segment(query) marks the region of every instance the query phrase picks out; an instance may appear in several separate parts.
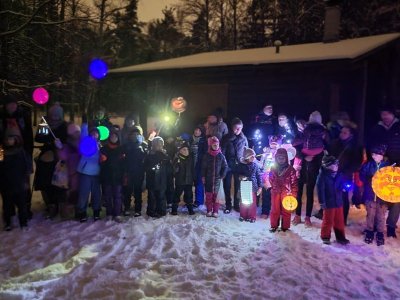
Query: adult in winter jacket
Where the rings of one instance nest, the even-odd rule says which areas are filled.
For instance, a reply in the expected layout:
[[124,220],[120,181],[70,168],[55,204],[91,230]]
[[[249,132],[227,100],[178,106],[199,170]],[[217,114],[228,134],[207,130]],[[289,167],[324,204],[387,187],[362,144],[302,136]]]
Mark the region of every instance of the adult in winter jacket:
[[228,134],[228,128],[225,122],[221,121],[219,121],[218,114],[219,113],[212,113],[207,117],[207,121],[205,125],[206,133],[206,137],[210,137],[215,136],[220,140],[223,139],[221,138],[227,134]]
[[278,117],[278,123],[277,134],[281,136],[284,144],[291,144],[295,138],[296,134],[296,132],[295,128],[289,119],[286,114],[280,114]]
[[35,138],[35,142],[43,144],[40,149],[40,153],[36,161],[36,169],[34,181],[34,186],[36,190],[40,190],[44,201],[46,205],[47,217],[51,218],[57,215],[59,208],[59,203],[63,201],[65,202],[66,190],[58,187],[51,184],[52,179],[58,159],[54,136],[50,133],[50,129],[58,140],[62,143],[66,143],[67,137],[67,124],[64,120],[64,114],[63,109],[57,102],[49,108],[47,119],[48,127],[43,127],[39,126]]
[[124,215],[130,215],[132,191],[134,198],[135,204],[134,211],[135,209],[134,216],[137,217],[141,216],[142,208],[142,191],[145,174],[144,165],[144,161],[148,152],[148,147],[146,142],[144,142],[144,137],[140,133],[140,129],[134,128],[128,133],[127,139],[123,147],[123,151],[125,154],[125,168],[123,192],[124,198]]
[[192,189],[194,180],[194,167],[193,158],[189,150],[189,145],[185,142],[181,144],[181,145],[173,161],[173,169],[175,180],[175,191],[172,206],[172,215],[177,215],[177,211],[180,200],[182,193],[184,194],[184,200],[186,204],[188,211],[189,215],[194,215],[193,206],[193,193]]
[[282,231],[287,231],[290,227],[290,219],[291,213],[282,207],[282,202],[285,197],[289,195],[296,195],[298,188],[298,181],[295,170],[289,163],[288,155],[286,149],[280,148],[276,151],[275,160],[276,165],[272,169],[269,178],[272,187],[271,191],[272,205],[270,221],[271,223],[271,232],[275,232],[279,227],[281,215],[282,216],[281,227]]
[[127,115],[124,121],[123,128],[122,126],[121,133],[121,145],[124,145],[128,140],[132,130],[136,129],[138,130],[140,135],[143,135],[143,130],[141,126],[139,124],[138,119],[136,114],[132,113],[132,114]]
[[219,203],[217,199],[218,192],[220,188],[220,183],[226,175],[228,167],[226,160],[220,149],[219,142],[218,138],[216,136],[208,138],[208,145],[209,147],[207,152],[204,156],[202,162],[202,169],[201,171],[203,184],[205,189],[206,199],[207,217],[218,217]]
[[237,173],[236,168],[242,158],[245,147],[248,147],[248,142],[246,136],[242,133],[243,125],[242,121],[238,118],[234,118],[231,123],[231,132],[223,137],[221,144],[222,151],[227,161],[229,169],[224,180],[224,188],[226,204],[226,208],[223,213],[230,213],[232,209],[232,198],[231,194],[232,178],[234,182],[234,187],[233,206],[236,211],[240,211],[239,205],[240,201],[238,193],[240,186],[239,176]]
[[195,176],[195,201],[194,206],[198,206],[204,204],[204,187],[202,182],[201,173],[202,160],[204,155],[207,151],[207,142],[201,126],[197,126],[194,130],[193,134],[189,141],[190,147],[190,151],[193,156],[193,160]]
[[[389,163],[383,160],[386,148],[383,146],[374,146],[371,150],[371,158],[363,164],[360,170],[360,179],[363,183],[364,188],[363,199],[367,210],[365,242],[369,244],[373,241],[375,233],[375,228],[377,232],[376,237],[378,246],[383,245],[384,243],[384,238],[385,220],[387,208],[387,203],[378,197],[377,197],[372,188],[372,178],[379,169],[390,165]],[[388,236],[392,236],[395,235],[395,228],[388,227],[387,232]]]
[[263,110],[256,115],[253,123],[249,126],[249,130],[246,132],[249,137],[249,144],[251,148],[253,148],[257,155],[262,154],[265,147],[269,147],[269,137],[276,135],[278,124],[277,119],[275,115],[273,115],[273,106],[269,104],[264,106]]
[[334,229],[337,242],[344,244],[348,244],[349,242],[345,236],[345,227],[343,209],[343,199],[342,194],[344,181],[342,177],[338,172],[339,162],[334,156],[324,156],[321,169],[317,179],[317,189],[319,202],[323,211],[323,221],[321,227],[321,238],[324,244],[330,244],[331,230]]
[[241,180],[251,181],[252,191],[252,195],[251,199],[245,199],[248,203],[244,203],[243,199],[241,199],[240,208],[240,216],[239,220],[254,223],[256,220],[257,200],[257,196],[261,194],[262,188],[261,174],[260,170],[259,165],[256,161],[256,154],[254,150],[250,148],[245,148],[243,157],[238,167],[237,171],[239,175]]
[[322,115],[317,111],[310,114],[309,120],[303,132],[303,142],[301,150],[302,158],[301,165],[296,168],[300,169],[299,186],[297,197],[298,202],[298,206],[296,210],[296,215],[293,220],[294,225],[301,223],[302,202],[303,186],[306,185],[306,211],[305,226],[312,226],[311,220],[311,216],[313,208],[314,198],[314,189],[321,164],[324,148],[325,150],[325,141],[327,134],[325,127],[322,124]]
[[[362,161],[362,149],[356,144],[355,134],[354,130],[350,127],[344,126],[341,130],[340,134],[338,139],[332,141],[328,147],[329,154],[335,156],[339,161],[339,172],[342,176],[345,181],[345,186],[348,187],[354,186],[353,177],[354,177],[354,173],[358,171],[361,165]],[[350,205],[349,200],[349,188],[345,188],[345,190],[342,195],[343,195],[343,202],[344,220],[346,225]]]
[[164,149],[164,140],[158,136],[153,139],[151,150],[148,156],[146,157],[144,165],[146,174],[146,183],[148,191],[148,198],[147,215],[156,218],[162,217],[166,215],[166,196],[167,186],[170,182],[170,178],[172,178],[172,168],[170,160]]

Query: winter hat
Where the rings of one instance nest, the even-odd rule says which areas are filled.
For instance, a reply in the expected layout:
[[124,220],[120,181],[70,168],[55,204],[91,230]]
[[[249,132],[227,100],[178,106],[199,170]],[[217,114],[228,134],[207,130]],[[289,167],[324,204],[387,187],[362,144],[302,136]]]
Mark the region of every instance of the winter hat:
[[70,136],[74,135],[76,133],[80,133],[81,131],[81,129],[79,125],[72,123],[68,125],[67,130],[67,134]]
[[255,151],[253,149],[245,147],[244,150],[243,155],[243,159],[246,160],[247,160],[254,156],[255,158],[256,154]]
[[215,136],[208,138],[208,145],[211,146],[215,144],[219,144],[219,141],[217,137]]
[[385,145],[376,145],[371,148],[371,153],[373,153],[384,156],[386,152],[387,146]]
[[63,109],[58,102],[51,106],[48,112],[49,116],[52,120],[62,120],[64,116]]
[[152,141],[152,146],[156,146],[154,145],[159,144],[162,146],[164,146],[164,141],[162,137],[158,136],[156,136]]
[[322,160],[322,166],[326,168],[334,164],[338,164],[339,163],[338,159],[334,156],[330,155],[324,155],[323,159]]
[[311,123],[315,123],[322,124],[322,117],[319,111],[315,111],[311,113],[309,117],[309,122]]
[[181,143],[179,147],[179,151],[180,150],[186,147],[186,148],[190,149],[189,144],[188,143],[184,141],[184,142]]

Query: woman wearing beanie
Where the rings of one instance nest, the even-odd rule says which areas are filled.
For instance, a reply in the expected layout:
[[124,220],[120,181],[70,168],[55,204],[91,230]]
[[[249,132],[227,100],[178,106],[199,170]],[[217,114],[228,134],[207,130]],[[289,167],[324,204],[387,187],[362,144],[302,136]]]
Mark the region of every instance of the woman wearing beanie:
[[301,165],[296,168],[300,169],[299,186],[297,197],[298,202],[298,206],[296,210],[296,215],[293,220],[293,226],[301,223],[302,204],[303,186],[306,185],[306,209],[305,226],[312,226],[311,220],[311,216],[313,208],[314,198],[314,189],[321,164],[327,136],[327,132],[325,127],[322,123],[322,115],[317,111],[315,111],[310,114],[309,121],[306,125],[302,135],[303,137],[303,143],[300,154],[302,155]]
[[287,231],[290,227],[290,221],[291,213],[283,208],[282,203],[285,196],[297,194],[298,187],[298,183],[295,169],[290,165],[287,152],[285,148],[279,148],[276,153],[275,160],[276,165],[272,168],[269,180],[272,187],[271,191],[272,205],[270,223],[271,221],[271,227],[270,232],[275,232],[279,226],[281,216],[282,216],[281,227],[282,231]]
[[345,227],[343,209],[343,202],[342,193],[344,186],[344,181],[342,177],[338,172],[339,162],[334,156],[327,155],[323,157],[321,169],[317,179],[317,185],[318,197],[321,207],[323,210],[323,219],[321,227],[321,238],[324,244],[330,244],[331,230],[334,229],[337,242],[345,245],[349,243],[345,236]]
[[217,195],[220,187],[221,181],[226,176],[227,168],[227,163],[224,156],[221,151],[218,138],[214,136],[209,138],[208,139],[208,151],[204,156],[202,162],[202,168],[201,172],[202,176],[202,180],[205,188],[206,198],[207,217],[218,217],[219,204],[217,199]]

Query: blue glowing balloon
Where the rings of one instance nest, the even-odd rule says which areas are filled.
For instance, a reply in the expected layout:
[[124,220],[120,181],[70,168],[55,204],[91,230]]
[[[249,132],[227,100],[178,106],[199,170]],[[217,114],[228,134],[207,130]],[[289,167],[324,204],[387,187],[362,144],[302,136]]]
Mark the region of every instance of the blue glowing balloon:
[[94,79],[100,79],[104,78],[107,74],[108,70],[108,66],[107,65],[103,60],[99,59],[93,59],[90,64],[89,68],[90,74]]
[[80,153],[85,156],[89,156],[88,157],[92,156],[97,152],[98,148],[98,147],[96,139],[90,136],[87,136],[82,139],[80,143]]

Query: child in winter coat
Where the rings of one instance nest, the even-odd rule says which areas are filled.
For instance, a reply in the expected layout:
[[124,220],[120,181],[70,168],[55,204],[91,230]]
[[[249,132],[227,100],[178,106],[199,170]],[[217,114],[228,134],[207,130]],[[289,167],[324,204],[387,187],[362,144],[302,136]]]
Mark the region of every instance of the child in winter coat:
[[181,145],[178,152],[175,157],[173,163],[174,174],[175,180],[175,192],[173,201],[172,206],[172,215],[177,215],[177,210],[180,200],[182,193],[184,193],[184,200],[188,209],[189,215],[194,215],[193,206],[193,193],[192,189],[194,180],[194,169],[193,158],[190,153],[188,144],[184,142]]
[[261,174],[259,166],[256,162],[256,154],[254,150],[246,147],[244,151],[243,161],[239,165],[237,171],[242,181],[243,180],[250,180],[252,183],[252,201],[251,205],[245,204],[241,200],[240,207],[240,216],[239,220],[254,223],[256,219],[257,201],[257,196],[261,194],[262,189]]
[[158,136],[153,139],[152,144],[151,151],[145,160],[146,181],[148,192],[148,198],[147,215],[150,217],[158,218],[166,215],[166,197],[167,185],[172,174],[172,166],[169,157],[164,149],[164,140]]
[[106,145],[101,150],[100,164],[101,168],[100,176],[103,189],[103,194],[105,202],[107,219],[111,220],[112,219],[117,222],[121,222],[122,194],[122,186],[125,158],[122,147],[120,144],[120,138],[118,130],[112,128]]
[[298,181],[295,170],[289,163],[288,155],[286,149],[282,148],[279,148],[276,153],[275,158],[276,165],[272,169],[269,178],[272,187],[271,190],[272,206],[270,222],[271,222],[271,227],[270,232],[275,232],[278,228],[280,222],[280,218],[282,215],[281,230],[284,231],[290,229],[290,221],[291,213],[283,208],[282,202],[285,197],[289,195],[296,195],[298,188]]
[[318,196],[321,207],[323,210],[323,219],[321,227],[321,238],[324,244],[330,244],[331,231],[333,226],[337,242],[344,245],[349,243],[345,236],[345,227],[343,209],[343,197],[342,195],[345,183],[342,177],[338,172],[339,162],[334,156],[325,155],[322,160],[322,166],[317,179],[317,186]]
[[224,156],[221,151],[218,138],[214,136],[209,138],[208,139],[208,152],[204,155],[202,163],[202,180],[205,188],[206,198],[207,217],[218,217],[219,204],[217,200],[217,195],[220,188],[221,182],[224,178],[227,172],[228,165]]
[[96,148],[94,153],[90,155],[89,153],[83,153],[79,162],[77,170],[79,174],[79,195],[77,207],[77,212],[80,222],[87,222],[87,210],[89,194],[91,194],[91,196],[94,221],[100,220],[101,202],[100,169],[100,144],[99,139],[100,135],[99,131],[95,126],[89,130],[89,136],[92,138]]
[[79,144],[81,136],[81,127],[75,124],[70,123],[67,128],[67,138],[65,143],[62,143],[60,139],[56,139],[55,144],[57,148],[57,155],[59,160],[65,162],[68,172],[68,189],[66,192],[66,201],[60,209],[60,213],[62,217],[66,217],[70,216],[73,212],[78,202],[79,190],[79,174],[77,170],[81,155],[79,151]]
[[372,178],[378,170],[389,165],[390,164],[382,159],[385,153],[385,146],[376,146],[371,149],[371,156],[373,157],[363,164],[360,171],[360,178],[364,186],[364,191],[362,199],[366,206],[367,211],[366,224],[367,225],[365,237],[365,242],[369,244],[374,240],[375,227],[377,232],[376,237],[377,246],[384,245],[384,231],[386,219],[385,219],[387,208],[387,203],[377,197],[372,188]]
[[135,127],[127,133],[127,138],[124,145],[124,152],[126,156],[125,165],[124,185],[123,189],[124,199],[124,213],[126,216],[130,214],[132,192],[133,192],[135,203],[135,210],[134,217],[140,217],[142,209],[142,188],[144,180],[144,161],[147,154],[147,145],[144,141],[144,137],[140,133],[140,129]]
[[17,207],[19,223],[21,229],[27,228],[27,207],[26,194],[28,190],[26,186],[26,175],[31,173],[32,167],[29,156],[24,149],[23,146],[22,138],[19,132],[9,128],[5,133],[2,152],[2,158],[0,162],[0,190],[3,201],[3,218],[6,232],[11,230],[11,218],[15,213],[15,206]]

